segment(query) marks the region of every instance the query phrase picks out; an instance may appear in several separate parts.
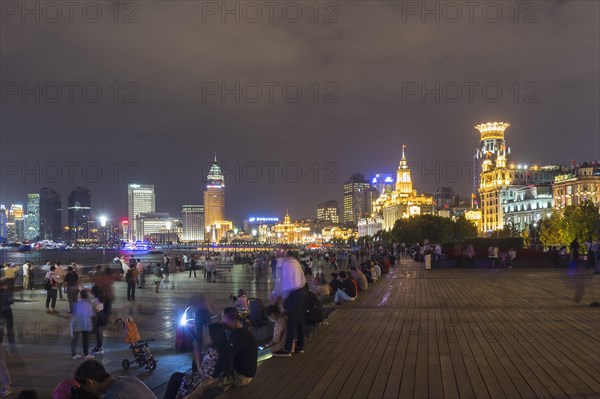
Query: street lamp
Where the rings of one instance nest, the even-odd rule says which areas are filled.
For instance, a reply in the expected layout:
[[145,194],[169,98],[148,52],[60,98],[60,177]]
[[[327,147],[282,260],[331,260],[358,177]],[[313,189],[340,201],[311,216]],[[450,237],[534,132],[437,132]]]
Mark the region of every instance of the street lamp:
[[106,227],[108,218],[104,215],[99,216],[99,220],[101,227],[103,239],[102,242],[102,263],[105,263],[106,241],[107,241],[106,232]]
[[537,229],[538,225],[537,222],[534,222],[533,224],[533,228],[534,238],[533,236],[534,249],[537,250]]

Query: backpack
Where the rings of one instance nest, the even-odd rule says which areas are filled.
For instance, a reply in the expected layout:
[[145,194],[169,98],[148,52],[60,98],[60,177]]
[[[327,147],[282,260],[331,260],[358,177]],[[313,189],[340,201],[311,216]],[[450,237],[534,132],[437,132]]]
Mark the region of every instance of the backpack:
[[310,325],[317,325],[323,321],[326,317],[325,309],[314,292],[309,292],[307,296],[306,303],[306,323]]

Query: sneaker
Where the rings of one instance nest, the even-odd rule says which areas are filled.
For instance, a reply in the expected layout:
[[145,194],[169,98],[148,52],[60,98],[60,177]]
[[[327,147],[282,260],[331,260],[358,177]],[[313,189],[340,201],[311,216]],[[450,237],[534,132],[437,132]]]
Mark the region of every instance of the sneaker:
[[273,352],[273,356],[278,357],[291,357],[291,353],[288,351],[284,349],[279,351]]
[[304,353],[304,349],[302,348],[297,348],[294,352],[294,354],[302,354]]
[[91,351],[93,355],[102,354],[104,353],[103,348],[95,348]]
[[12,392],[10,388],[8,386],[7,388],[1,391],[0,392],[0,397],[6,397],[12,394]]
[[84,359],[88,360],[91,359],[95,359],[95,357],[91,354],[89,354],[85,356]]
[[82,356],[78,354],[74,355],[72,358],[73,360],[77,360],[82,358]]

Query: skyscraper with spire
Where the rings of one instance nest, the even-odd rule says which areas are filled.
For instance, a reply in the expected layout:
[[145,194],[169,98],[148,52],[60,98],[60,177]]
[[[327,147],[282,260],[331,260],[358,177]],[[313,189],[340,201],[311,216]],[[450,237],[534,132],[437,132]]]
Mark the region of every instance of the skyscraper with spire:
[[207,176],[204,194],[204,219],[206,232],[210,233],[211,226],[216,222],[225,220],[225,184],[223,175],[220,167],[217,162],[217,157],[215,152],[214,162],[211,167]]

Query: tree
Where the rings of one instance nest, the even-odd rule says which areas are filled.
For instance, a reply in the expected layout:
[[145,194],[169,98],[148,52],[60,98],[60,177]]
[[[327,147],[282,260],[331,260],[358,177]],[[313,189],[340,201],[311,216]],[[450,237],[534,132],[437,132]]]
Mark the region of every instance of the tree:
[[433,241],[445,243],[454,242],[460,242],[467,238],[477,236],[477,231],[475,225],[463,217],[459,217],[455,221],[449,218],[431,215],[420,215],[405,219],[401,219],[396,222],[391,232],[390,236],[391,242],[403,242],[407,243],[418,242],[422,242],[426,239]]
[[589,237],[597,237],[598,233],[597,229],[598,213],[598,207],[589,200],[576,206],[567,206],[562,213],[557,212],[553,213],[550,217],[541,221],[539,231],[539,237],[541,242],[545,245],[569,245],[576,237],[582,242]]

